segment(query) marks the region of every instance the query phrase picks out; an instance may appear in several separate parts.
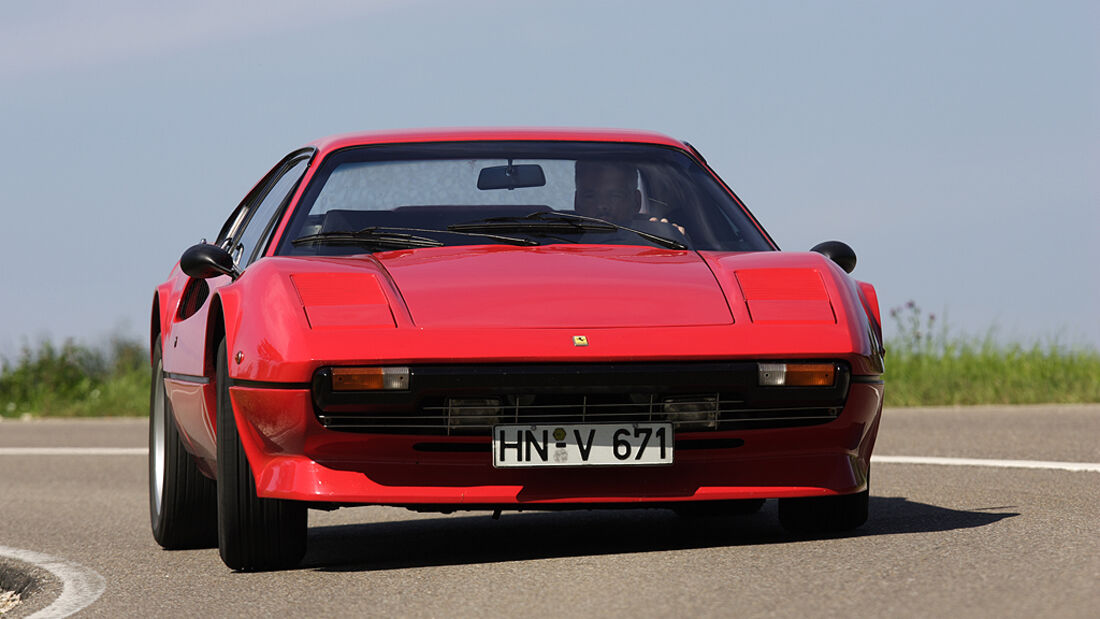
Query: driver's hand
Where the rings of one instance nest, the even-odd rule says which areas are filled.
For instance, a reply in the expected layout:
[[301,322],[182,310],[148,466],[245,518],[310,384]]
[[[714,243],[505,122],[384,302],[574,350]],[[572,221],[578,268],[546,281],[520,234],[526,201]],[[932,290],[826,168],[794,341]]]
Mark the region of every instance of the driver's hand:
[[686,234],[684,227],[678,224],[673,222],[669,222],[668,218],[662,218],[652,217],[648,220],[651,222],[656,222],[669,224],[673,226],[682,234]]

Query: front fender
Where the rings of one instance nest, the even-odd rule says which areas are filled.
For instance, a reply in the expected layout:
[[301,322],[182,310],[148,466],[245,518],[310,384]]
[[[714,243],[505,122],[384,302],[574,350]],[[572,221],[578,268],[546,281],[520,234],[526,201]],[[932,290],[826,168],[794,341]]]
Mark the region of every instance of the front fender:
[[221,288],[218,293],[224,324],[230,377],[236,380],[301,383],[308,382],[312,376],[294,374],[296,366],[285,362],[309,357],[306,336],[309,327],[301,302],[287,272],[281,269],[271,267],[265,258],[251,265],[236,281]]
[[155,343],[155,339],[159,337],[163,346],[163,338],[170,328],[171,324],[171,317],[174,313],[181,296],[185,279],[181,277],[177,263],[173,268],[167,280],[157,286],[154,292],[151,308],[150,325],[150,356]]
[[857,281],[859,288],[861,301],[867,313],[876,337],[877,337],[877,349],[884,354],[882,326],[879,304],[876,291],[873,285],[867,282]]

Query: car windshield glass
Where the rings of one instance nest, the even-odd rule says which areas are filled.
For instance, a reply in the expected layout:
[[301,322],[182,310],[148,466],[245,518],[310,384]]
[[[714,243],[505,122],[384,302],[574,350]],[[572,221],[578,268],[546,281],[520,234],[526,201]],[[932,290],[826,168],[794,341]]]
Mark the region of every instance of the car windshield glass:
[[681,150],[651,145],[589,142],[536,142],[512,141],[411,144],[354,147],[332,153],[323,161],[294,210],[276,252],[281,255],[324,255],[361,253],[396,248],[407,239],[394,237],[362,239],[362,230],[413,232],[418,238],[404,247],[486,244],[577,244],[636,245],[670,248],[734,251],[762,251],[774,248],[736,199],[705,169]]

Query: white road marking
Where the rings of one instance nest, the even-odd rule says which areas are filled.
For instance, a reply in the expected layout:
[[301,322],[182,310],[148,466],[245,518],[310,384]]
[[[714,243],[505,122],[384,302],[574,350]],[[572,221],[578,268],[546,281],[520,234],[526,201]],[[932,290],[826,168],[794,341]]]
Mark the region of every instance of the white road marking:
[[148,449],[144,447],[128,448],[110,447],[7,447],[0,449],[0,456],[7,455],[18,456],[41,455],[53,455],[70,456],[74,455],[99,456],[134,455],[147,455]]
[[989,467],[1079,471],[1100,472],[1100,463],[1068,462],[1023,460],[983,459],[966,458],[903,456],[872,456],[871,463],[922,464],[957,466],[970,466]]
[[0,556],[31,564],[52,574],[62,582],[62,591],[58,598],[47,607],[31,615],[29,619],[39,619],[67,617],[78,612],[95,602],[105,591],[106,585],[104,578],[95,571],[75,563],[38,552],[0,546]]
[[[1100,463],[1044,461],[1028,460],[986,459],[943,457],[902,456],[876,455],[872,457],[872,463],[897,464],[921,464],[955,466],[967,466],[1077,471],[1100,472]],[[0,456],[22,456],[45,455],[70,456],[95,456],[148,455],[148,449],[144,447],[134,447],[130,448],[112,447],[0,447]]]

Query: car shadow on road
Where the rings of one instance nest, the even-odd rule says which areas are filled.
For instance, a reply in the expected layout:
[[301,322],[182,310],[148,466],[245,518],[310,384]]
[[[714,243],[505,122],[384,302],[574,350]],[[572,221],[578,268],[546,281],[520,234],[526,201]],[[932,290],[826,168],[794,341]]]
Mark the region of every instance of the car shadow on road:
[[1006,505],[967,511],[914,502],[901,497],[870,497],[870,520],[854,532],[808,537],[789,534],[778,525],[776,501],[768,501],[758,514],[683,518],[670,510],[660,509],[506,513],[497,521],[485,514],[415,518],[409,520],[315,527],[309,530],[309,550],[300,568],[341,572],[370,571],[446,565],[460,565],[581,556],[788,543],[810,539],[832,539],[948,531],[985,526],[1019,514]]

